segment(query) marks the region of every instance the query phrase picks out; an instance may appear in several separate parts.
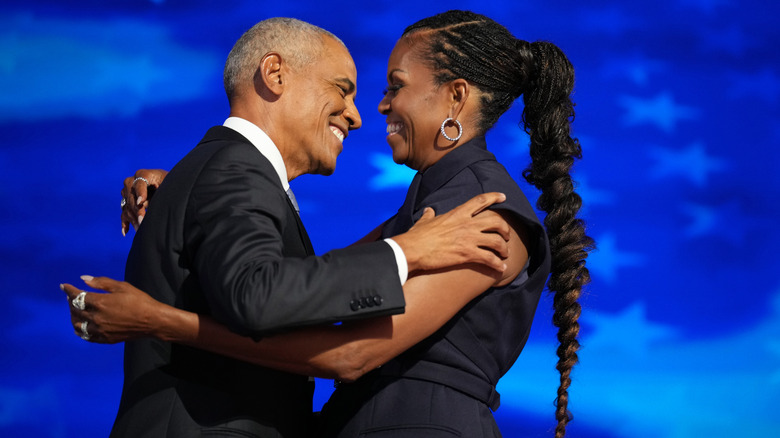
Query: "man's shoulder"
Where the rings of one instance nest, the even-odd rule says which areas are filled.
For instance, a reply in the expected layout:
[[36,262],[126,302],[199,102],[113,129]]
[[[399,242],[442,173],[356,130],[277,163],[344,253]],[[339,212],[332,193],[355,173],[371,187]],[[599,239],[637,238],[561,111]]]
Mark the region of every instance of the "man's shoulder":
[[251,143],[238,133],[228,128],[221,126],[215,126],[209,130],[201,141],[183,157],[179,161],[169,172],[160,188],[160,192],[173,191],[176,197],[181,197],[189,194],[193,186],[197,185],[204,180],[210,181],[215,179],[219,180],[231,174],[240,174],[250,178],[255,181],[254,185],[279,185],[278,178],[271,164]]
[[247,139],[237,132],[224,126],[214,126],[207,131],[202,140],[179,161],[174,168],[186,167],[192,172],[193,166],[200,169],[209,164],[222,165],[249,166],[262,169],[266,167],[273,170],[270,163]]
[[240,156],[244,155],[253,156],[260,155],[250,141],[237,132],[229,128],[222,126],[214,126],[207,131],[203,138],[188,155],[199,155],[208,156],[218,154],[226,156],[236,155]]

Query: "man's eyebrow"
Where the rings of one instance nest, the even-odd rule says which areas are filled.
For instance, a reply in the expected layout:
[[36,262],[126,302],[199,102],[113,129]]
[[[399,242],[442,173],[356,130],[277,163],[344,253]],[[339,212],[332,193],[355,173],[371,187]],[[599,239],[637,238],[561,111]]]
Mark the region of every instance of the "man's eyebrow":
[[356,87],[353,81],[347,78],[339,78],[335,81],[345,86],[347,93],[351,93],[351,92],[355,91]]

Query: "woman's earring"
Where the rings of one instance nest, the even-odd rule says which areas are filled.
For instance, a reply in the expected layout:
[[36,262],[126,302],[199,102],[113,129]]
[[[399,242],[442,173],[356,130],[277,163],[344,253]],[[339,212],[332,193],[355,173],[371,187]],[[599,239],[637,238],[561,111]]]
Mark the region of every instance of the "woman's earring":
[[[456,119],[449,117],[443,121],[440,130],[442,135],[448,140],[454,142],[460,139],[463,133],[463,129],[461,123]],[[445,131],[445,126],[449,121],[454,121],[458,128],[458,135],[454,138],[448,136]]]

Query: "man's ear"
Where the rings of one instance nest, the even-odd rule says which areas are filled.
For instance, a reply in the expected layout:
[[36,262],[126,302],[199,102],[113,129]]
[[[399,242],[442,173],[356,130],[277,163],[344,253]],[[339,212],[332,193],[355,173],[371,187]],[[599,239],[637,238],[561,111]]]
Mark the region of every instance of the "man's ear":
[[465,106],[470,94],[470,85],[467,80],[460,78],[462,79],[456,79],[451,82],[448,87],[449,94],[451,99],[451,103],[449,116],[457,120],[459,115]]
[[254,75],[254,84],[256,92],[261,95],[271,94],[276,97],[281,95],[284,87],[283,74],[283,61],[280,55],[275,52],[269,52],[262,58],[259,66]]

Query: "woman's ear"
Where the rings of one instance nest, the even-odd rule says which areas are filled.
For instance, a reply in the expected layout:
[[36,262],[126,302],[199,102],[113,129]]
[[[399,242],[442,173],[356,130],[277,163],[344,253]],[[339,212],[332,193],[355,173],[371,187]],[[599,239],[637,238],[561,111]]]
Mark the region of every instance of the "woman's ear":
[[259,66],[255,72],[254,78],[254,85],[257,93],[261,95],[269,93],[278,97],[281,95],[284,87],[283,74],[283,61],[280,55],[275,52],[269,52],[262,58]]
[[458,117],[463,110],[469,97],[471,89],[470,84],[464,79],[455,79],[450,84],[448,88],[450,92],[451,100],[451,106],[449,116],[454,119],[458,119]]

